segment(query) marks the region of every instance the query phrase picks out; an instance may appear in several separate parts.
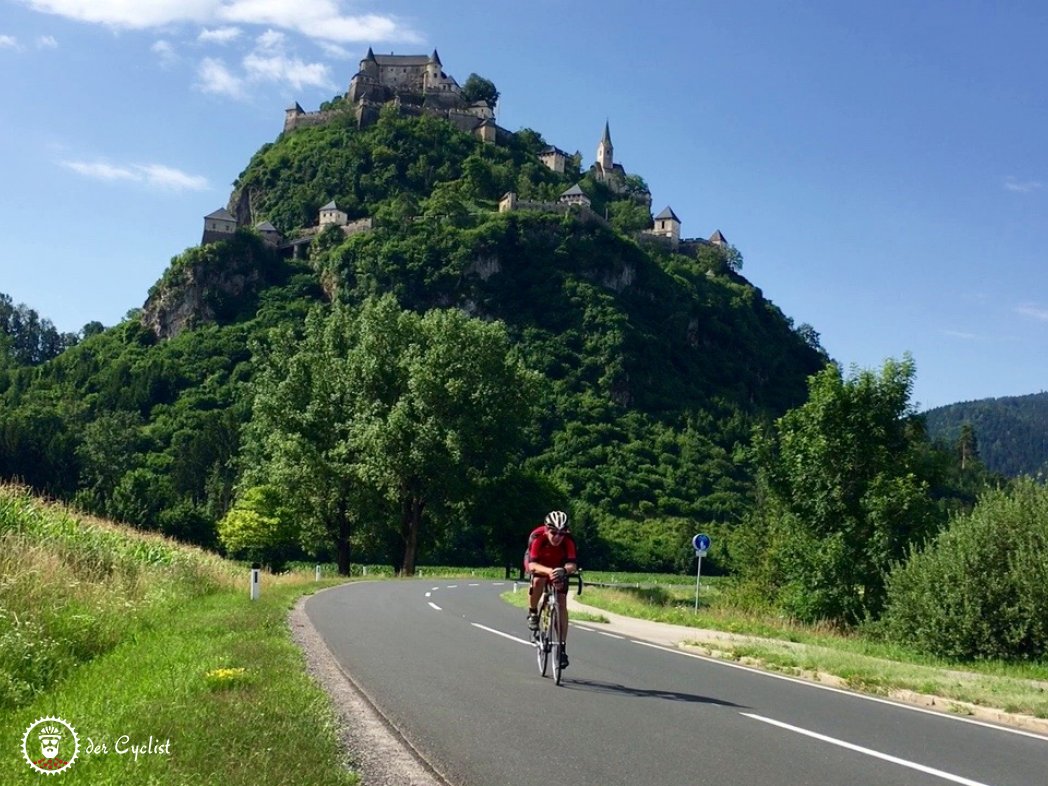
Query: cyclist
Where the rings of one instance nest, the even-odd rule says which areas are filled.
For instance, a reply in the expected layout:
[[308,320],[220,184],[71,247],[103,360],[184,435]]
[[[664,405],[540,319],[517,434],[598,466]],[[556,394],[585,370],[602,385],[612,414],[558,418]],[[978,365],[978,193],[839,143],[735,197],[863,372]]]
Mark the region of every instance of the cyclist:
[[537,607],[547,583],[552,580],[556,589],[556,597],[560,612],[561,668],[567,667],[566,639],[568,624],[567,599],[567,576],[577,572],[577,552],[575,542],[569,531],[566,512],[554,510],[548,513],[542,525],[534,529],[530,534],[524,560],[525,571],[531,574],[529,597],[528,627],[532,631],[537,631],[539,626]]

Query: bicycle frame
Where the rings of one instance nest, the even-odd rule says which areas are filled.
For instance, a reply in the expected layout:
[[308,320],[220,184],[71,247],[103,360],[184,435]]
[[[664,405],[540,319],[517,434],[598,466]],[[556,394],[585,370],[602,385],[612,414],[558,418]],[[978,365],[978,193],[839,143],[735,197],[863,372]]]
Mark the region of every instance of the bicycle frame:
[[[539,630],[532,635],[536,650],[537,663],[541,676],[546,677],[549,665],[550,655],[553,654],[553,677],[556,685],[560,686],[562,676],[561,653],[564,643],[560,635],[561,626],[560,619],[560,607],[554,596],[553,581],[547,581],[538,607],[539,621]],[[582,583],[581,570],[567,577],[568,585],[574,577],[577,583],[577,596],[582,594]]]

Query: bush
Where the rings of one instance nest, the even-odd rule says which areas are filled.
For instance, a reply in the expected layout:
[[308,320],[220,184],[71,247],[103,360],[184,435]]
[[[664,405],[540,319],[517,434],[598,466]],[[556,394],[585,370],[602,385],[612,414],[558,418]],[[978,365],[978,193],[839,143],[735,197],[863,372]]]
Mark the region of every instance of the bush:
[[958,517],[935,540],[893,570],[888,583],[888,606],[883,622],[888,637],[936,655],[960,659],[992,658],[1011,659],[1036,659],[1048,656],[1048,489],[1024,478],[1009,489],[992,491],[981,497],[970,515]]

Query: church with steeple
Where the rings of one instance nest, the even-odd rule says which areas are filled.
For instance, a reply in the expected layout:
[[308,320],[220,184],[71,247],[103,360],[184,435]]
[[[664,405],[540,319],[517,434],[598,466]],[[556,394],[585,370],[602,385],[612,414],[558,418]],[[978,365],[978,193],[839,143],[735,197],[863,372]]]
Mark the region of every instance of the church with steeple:
[[604,131],[597,148],[596,159],[591,169],[594,179],[605,184],[616,193],[624,193],[626,185],[626,172],[622,164],[614,162],[614,149],[611,138],[609,122],[606,120]]

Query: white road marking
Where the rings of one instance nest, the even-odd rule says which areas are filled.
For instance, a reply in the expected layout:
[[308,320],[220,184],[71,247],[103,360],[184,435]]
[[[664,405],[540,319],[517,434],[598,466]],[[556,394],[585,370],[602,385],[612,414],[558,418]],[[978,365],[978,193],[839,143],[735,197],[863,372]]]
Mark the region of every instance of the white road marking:
[[425,597],[431,597],[432,592],[430,591],[425,593]]
[[[615,639],[624,640],[625,637],[618,635],[602,631],[595,631],[601,635]],[[593,630],[592,628],[587,630]]]
[[477,583],[471,583],[466,586],[471,587],[476,587],[480,585]]
[[448,584],[447,589],[451,589],[456,588],[458,587],[457,583],[456,585],[449,585]]
[[442,608],[432,602],[428,602],[428,605],[435,610],[440,611],[442,611]]
[[475,627],[488,632],[528,646],[533,646],[533,642],[516,637],[486,626],[473,622],[471,625]]
[[433,587],[431,591],[435,591],[439,590],[439,587]]
[[949,781],[967,786],[987,786],[987,784],[962,777],[904,759],[899,758],[828,736],[754,714],[746,713],[739,713],[743,716],[779,727],[800,734],[870,756],[941,778]]
[[974,725],[1002,732],[1024,736],[1048,743],[1048,738],[1041,734],[949,714],[850,691],[758,669],[726,661],[722,659],[701,655],[636,639],[628,639],[633,643],[670,653],[684,656],[722,666],[741,670],[761,676],[790,682],[807,687],[832,692],[867,701],[884,704],[899,709],[931,715],[940,719]]
[[505,582],[495,582],[491,585],[494,586],[504,586]]

